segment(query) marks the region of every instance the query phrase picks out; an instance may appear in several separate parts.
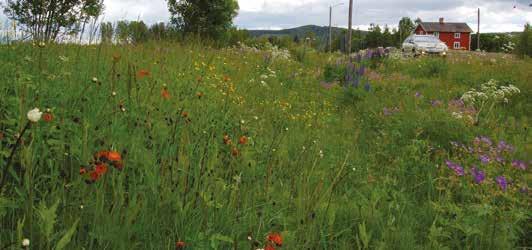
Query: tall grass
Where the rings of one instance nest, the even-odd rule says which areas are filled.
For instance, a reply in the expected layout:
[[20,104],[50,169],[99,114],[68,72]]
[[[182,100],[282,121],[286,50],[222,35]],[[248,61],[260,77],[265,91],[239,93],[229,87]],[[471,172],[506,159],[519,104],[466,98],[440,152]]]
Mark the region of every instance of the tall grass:
[[[86,46],[50,45],[40,48],[25,44],[0,47],[0,134],[0,172],[6,183],[0,189],[0,248],[17,248],[25,237],[31,240],[31,248],[100,249],[174,249],[176,241],[184,241],[189,249],[246,249],[263,247],[268,232],[281,232],[286,249],[444,249],[455,248],[502,249],[531,246],[527,233],[530,216],[528,194],[498,191],[495,184],[492,193],[479,200],[474,186],[457,187],[443,162],[451,154],[450,141],[468,142],[479,134],[506,140],[517,148],[517,155],[529,160],[530,144],[528,137],[530,101],[530,61],[512,61],[486,66],[486,60],[476,59],[442,62],[424,74],[409,73],[418,62],[401,62],[401,67],[376,69],[384,80],[372,83],[375,90],[354,102],[346,102],[342,87],[321,88],[322,70],[328,62],[326,56],[314,55],[302,63],[295,60],[269,60],[261,53],[249,53],[234,49],[215,49],[191,45],[159,43],[137,46]],[[444,106],[433,106],[430,101],[439,100],[445,104],[479,82],[486,75],[514,82],[523,92],[522,96],[497,109],[497,118],[482,126],[473,126],[452,117]],[[79,174],[80,166],[88,167],[95,153],[102,150],[117,150],[124,159],[124,170],[111,169],[95,183],[87,183],[88,176]],[[51,110],[54,120],[32,124],[22,139],[12,164],[6,169],[7,159],[27,121],[26,112],[35,107]],[[470,71],[468,85],[453,77],[463,70]],[[398,113],[384,115],[382,109],[397,107]],[[248,142],[239,143],[243,135]],[[166,89],[168,99],[161,94]]]

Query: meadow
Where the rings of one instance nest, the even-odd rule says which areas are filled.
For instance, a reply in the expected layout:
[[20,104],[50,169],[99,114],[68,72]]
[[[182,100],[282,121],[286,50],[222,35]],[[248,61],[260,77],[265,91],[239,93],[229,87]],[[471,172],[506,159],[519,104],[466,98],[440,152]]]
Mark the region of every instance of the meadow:
[[338,54],[325,54],[306,49],[289,52],[234,47],[221,49],[198,45],[170,43],[149,43],[144,45],[98,46],[13,44],[0,46],[0,235],[0,249],[21,249],[49,249],[510,249],[532,247],[530,197],[529,192],[531,155],[530,131],[532,76],[532,61],[499,54],[459,53],[443,58],[379,58],[363,53],[349,60]]

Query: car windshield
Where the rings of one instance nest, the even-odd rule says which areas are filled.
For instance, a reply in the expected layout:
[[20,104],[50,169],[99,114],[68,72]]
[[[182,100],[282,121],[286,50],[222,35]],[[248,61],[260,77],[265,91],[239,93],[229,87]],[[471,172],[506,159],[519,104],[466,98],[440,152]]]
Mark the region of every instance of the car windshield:
[[439,39],[433,36],[420,36],[418,37],[414,37],[414,41],[419,42],[439,42]]

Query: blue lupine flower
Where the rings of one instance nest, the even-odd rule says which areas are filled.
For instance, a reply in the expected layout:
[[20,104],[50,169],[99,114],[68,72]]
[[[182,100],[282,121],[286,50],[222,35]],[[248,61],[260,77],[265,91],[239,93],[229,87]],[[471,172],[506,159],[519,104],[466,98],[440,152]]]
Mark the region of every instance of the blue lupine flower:
[[360,78],[358,77],[354,77],[354,79],[352,85],[353,87],[358,88],[358,87],[360,83]]
[[359,76],[363,76],[365,72],[365,66],[363,65],[361,65],[358,70],[358,72],[357,72]]
[[364,89],[368,92],[371,90],[371,86],[369,82],[367,82],[364,87]]

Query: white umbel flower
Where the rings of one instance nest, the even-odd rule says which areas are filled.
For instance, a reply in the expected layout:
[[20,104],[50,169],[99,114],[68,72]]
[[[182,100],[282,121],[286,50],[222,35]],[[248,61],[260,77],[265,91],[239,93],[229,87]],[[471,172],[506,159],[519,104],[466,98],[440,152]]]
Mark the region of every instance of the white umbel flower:
[[27,113],[27,117],[30,121],[35,123],[39,121],[41,118],[43,114],[38,108],[34,108],[36,109],[31,110]]
[[29,247],[30,243],[30,240],[26,238],[22,240],[22,247]]

